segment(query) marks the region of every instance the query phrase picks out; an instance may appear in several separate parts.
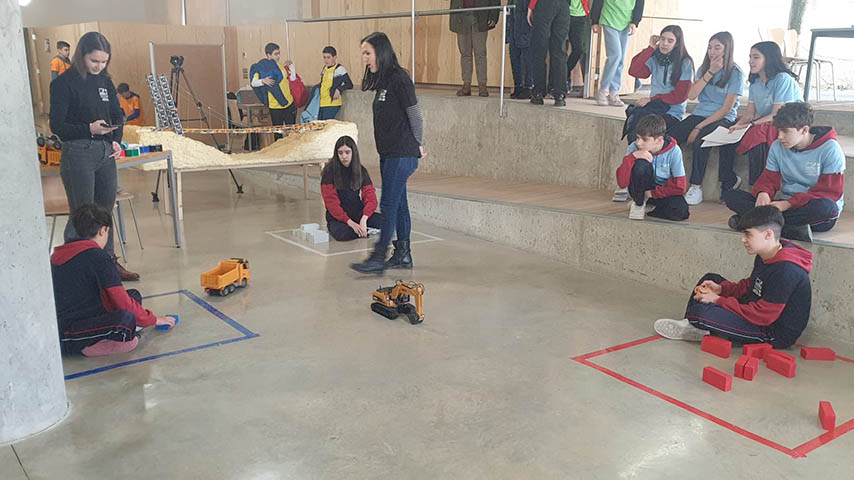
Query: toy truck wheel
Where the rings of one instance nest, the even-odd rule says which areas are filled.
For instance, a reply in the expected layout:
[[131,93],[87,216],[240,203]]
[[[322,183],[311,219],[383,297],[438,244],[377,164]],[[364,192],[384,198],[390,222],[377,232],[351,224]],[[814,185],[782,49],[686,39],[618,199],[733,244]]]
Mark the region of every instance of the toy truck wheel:
[[227,295],[229,293],[228,288],[227,286],[219,290],[219,296],[223,297]]
[[241,281],[240,285],[243,289],[244,288],[247,286],[247,279],[245,278],[244,277]]

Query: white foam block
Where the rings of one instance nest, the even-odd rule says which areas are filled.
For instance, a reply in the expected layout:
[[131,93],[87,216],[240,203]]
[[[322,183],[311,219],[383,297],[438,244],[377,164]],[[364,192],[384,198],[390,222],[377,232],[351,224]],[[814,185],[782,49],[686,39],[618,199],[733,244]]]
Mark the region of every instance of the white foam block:
[[309,224],[302,224],[300,227],[301,230],[306,231],[316,231],[320,229],[320,225],[316,223],[311,223]]
[[329,240],[329,236],[327,232],[319,230],[310,232],[310,242],[315,244],[322,243],[327,243]]

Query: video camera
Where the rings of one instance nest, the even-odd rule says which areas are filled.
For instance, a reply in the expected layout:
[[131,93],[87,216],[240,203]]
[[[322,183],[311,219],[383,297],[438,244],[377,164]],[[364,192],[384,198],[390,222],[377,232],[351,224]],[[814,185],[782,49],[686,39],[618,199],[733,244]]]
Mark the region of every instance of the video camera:
[[170,57],[170,63],[175,67],[179,67],[183,64],[184,60],[184,58],[185,57],[181,56],[174,55]]

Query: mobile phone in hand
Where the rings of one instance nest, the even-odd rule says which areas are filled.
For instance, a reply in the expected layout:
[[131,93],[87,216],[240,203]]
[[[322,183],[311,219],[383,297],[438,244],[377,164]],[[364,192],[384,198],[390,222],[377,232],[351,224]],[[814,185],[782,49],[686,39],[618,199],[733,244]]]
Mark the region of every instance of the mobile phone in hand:
[[119,125],[115,125],[109,124],[105,122],[101,122],[100,125],[101,127],[106,128],[110,128],[119,127]]

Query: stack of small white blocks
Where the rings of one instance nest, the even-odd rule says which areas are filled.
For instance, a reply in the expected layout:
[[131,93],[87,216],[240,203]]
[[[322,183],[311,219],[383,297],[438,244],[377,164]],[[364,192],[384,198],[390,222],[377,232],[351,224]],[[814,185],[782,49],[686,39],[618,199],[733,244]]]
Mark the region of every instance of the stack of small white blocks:
[[330,240],[327,232],[320,230],[320,225],[316,223],[312,223],[310,224],[302,224],[299,230],[297,230],[296,235],[303,241],[314,244],[326,243]]

